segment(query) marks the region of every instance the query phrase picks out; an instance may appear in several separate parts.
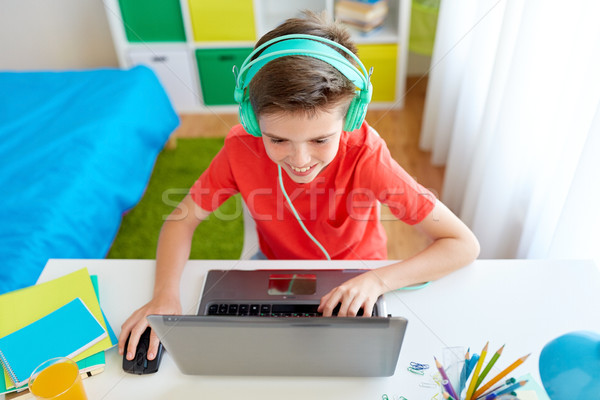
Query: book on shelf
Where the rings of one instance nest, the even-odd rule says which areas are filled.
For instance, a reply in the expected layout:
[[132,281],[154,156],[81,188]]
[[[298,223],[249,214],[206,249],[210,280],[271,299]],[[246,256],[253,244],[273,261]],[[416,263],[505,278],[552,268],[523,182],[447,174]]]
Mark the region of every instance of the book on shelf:
[[354,0],[342,0],[335,3],[335,16],[337,20],[351,27],[359,30],[363,32],[367,32],[381,27],[384,23],[388,13],[388,7],[387,0],[381,0],[369,2]]

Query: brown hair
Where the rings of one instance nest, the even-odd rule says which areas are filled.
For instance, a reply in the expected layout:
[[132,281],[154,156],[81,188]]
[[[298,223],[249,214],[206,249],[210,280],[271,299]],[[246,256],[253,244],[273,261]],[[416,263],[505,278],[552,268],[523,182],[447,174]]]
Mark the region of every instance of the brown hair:
[[[310,116],[320,110],[331,110],[343,104],[347,106],[355,95],[355,85],[334,67],[323,61],[309,56],[297,56],[293,55],[276,59],[263,66],[249,83],[249,96],[255,115],[267,114],[279,112],[296,113],[304,113]],[[325,13],[319,14],[309,11],[304,11],[305,17],[288,19],[282,24],[266,34],[257,42],[255,48],[268,41],[277,37],[289,34],[308,34],[322,37],[337,42],[356,54],[357,49],[350,39],[350,35],[342,26],[328,19]],[[348,59],[354,63],[350,56],[341,50],[336,49]],[[346,113],[347,107],[343,107],[342,112]]]

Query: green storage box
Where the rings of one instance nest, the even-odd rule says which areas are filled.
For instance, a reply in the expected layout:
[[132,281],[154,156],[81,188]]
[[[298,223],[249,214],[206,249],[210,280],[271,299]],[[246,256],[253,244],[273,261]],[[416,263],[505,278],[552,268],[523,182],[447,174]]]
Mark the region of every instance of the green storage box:
[[429,56],[432,55],[437,26],[437,22],[439,11],[440,0],[412,0],[411,23],[410,27],[409,50],[416,53]]
[[185,33],[182,16],[180,2],[179,0],[119,0],[120,7],[123,19],[126,35],[129,42],[171,42],[186,41]]
[[203,98],[205,105],[225,105],[236,104],[233,96],[235,85],[235,79],[232,70],[234,65],[239,68],[248,55],[252,52],[252,48],[212,48],[210,49],[200,49],[196,50],[196,54]]

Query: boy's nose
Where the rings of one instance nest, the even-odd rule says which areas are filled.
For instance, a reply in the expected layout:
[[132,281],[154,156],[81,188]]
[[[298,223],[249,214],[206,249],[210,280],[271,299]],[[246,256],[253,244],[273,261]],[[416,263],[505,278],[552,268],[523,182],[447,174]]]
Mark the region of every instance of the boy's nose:
[[290,162],[293,166],[298,167],[303,167],[307,165],[310,161],[311,157],[309,151],[303,146],[295,146],[293,153],[290,157]]

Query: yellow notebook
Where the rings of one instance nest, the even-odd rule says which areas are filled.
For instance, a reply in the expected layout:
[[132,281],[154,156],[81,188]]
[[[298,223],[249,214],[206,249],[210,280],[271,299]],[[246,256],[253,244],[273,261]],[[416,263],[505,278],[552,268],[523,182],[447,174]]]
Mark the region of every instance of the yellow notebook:
[[[0,337],[3,337],[34,322],[75,298],[79,297],[102,326],[104,330],[108,332],[97,297],[86,267],[54,280],[0,295],[0,315],[2,315],[2,322],[0,326]],[[73,358],[77,361],[112,347],[111,341],[107,334],[107,337]],[[5,373],[5,378],[9,377]],[[7,379],[7,383],[11,381]]]

